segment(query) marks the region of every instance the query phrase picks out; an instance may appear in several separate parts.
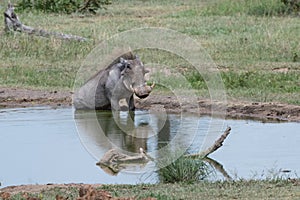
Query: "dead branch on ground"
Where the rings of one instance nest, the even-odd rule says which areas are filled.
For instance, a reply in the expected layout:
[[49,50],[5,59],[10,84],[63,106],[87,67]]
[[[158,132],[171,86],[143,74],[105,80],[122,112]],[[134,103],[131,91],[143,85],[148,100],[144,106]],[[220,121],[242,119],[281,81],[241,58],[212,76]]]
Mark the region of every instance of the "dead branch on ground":
[[66,40],[85,41],[88,39],[83,37],[68,34],[52,32],[47,31],[42,29],[38,29],[22,24],[22,23],[17,15],[14,11],[14,6],[10,3],[8,3],[8,7],[4,13],[4,17],[5,29],[6,32],[11,31],[17,31],[26,33],[32,35],[40,36],[45,37],[53,37]]

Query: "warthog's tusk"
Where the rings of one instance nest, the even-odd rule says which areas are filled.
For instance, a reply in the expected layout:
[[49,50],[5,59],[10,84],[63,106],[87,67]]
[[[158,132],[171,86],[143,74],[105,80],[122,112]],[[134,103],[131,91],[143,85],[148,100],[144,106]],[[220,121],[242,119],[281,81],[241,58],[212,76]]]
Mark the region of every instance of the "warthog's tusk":
[[152,90],[155,86],[155,82],[152,82],[154,83],[150,86]]
[[140,154],[144,154],[145,153],[143,149],[143,148],[140,147],[139,152],[140,150]]
[[123,83],[123,84],[126,88],[127,89],[130,91],[134,93],[135,91],[131,84],[129,84],[129,87],[125,82],[124,80]]
[[130,83],[129,88],[133,93],[135,93],[135,91],[131,84]]

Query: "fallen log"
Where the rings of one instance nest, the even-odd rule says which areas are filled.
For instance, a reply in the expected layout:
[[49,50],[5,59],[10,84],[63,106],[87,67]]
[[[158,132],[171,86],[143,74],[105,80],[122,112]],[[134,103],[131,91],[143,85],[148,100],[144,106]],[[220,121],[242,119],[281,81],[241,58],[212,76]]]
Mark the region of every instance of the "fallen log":
[[4,11],[4,16],[5,32],[13,31],[17,31],[26,33],[32,35],[40,36],[45,37],[54,37],[60,39],[69,40],[82,41],[86,41],[89,39],[79,36],[61,33],[54,32],[50,32],[42,29],[38,29],[22,24],[22,23],[17,15],[14,11],[14,6],[10,3],[8,3],[8,6],[5,12]]

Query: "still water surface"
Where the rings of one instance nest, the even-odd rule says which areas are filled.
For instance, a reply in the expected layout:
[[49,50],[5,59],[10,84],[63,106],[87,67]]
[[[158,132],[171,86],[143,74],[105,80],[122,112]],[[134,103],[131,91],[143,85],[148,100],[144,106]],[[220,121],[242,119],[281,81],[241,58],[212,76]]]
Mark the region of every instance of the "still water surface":
[[[222,124],[224,131],[228,125],[232,127],[231,133],[225,141],[224,146],[214,153],[210,157],[220,163],[232,178],[264,178],[281,169],[291,171],[287,173],[279,173],[280,176],[288,177],[298,176],[300,172],[300,123],[266,123],[250,120],[230,120],[212,119],[206,116],[200,117],[193,115],[180,115],[161,113],[150,113],[146,111],[136,111],[133,122],[126,112],[113,116],[110,112],[75,112],[70,108],[53,109],[43,107],[37,108],[0,109],[0,176],[1,188],[9,185],[28,184],[67,183],[73,182],[80,183],[126,183],[131,184],[156,182],[159,178],[152,172],[155,168],[152,162],[142,166],[132,166],[113,176],[108,173],[95,164],[110,148],[117,148],[128,154],[138,152],[139,147],[145,148],[153,158],[164,157],[164,149],[173,150],[179,147],[186,148],[189,153],[195,153],[200,150],[212,123]],[[221,174],[216,173],[216,179],[224,179]],[[222,130],[211,130],[218,134],[222,134]],[[124,126],[131,123],[131,126]]]

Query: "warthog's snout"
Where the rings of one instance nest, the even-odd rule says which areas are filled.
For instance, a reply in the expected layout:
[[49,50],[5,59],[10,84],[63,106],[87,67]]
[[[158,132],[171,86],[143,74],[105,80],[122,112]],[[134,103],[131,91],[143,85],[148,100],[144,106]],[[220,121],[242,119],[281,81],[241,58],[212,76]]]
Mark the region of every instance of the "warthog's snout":
[[145,98],[148,97],[155,85],[155,83],[154,83],[150,86],[146,85],[142,86],[140,86],[134,89],[134,93],[135,93],[137,97],[141,98]]

